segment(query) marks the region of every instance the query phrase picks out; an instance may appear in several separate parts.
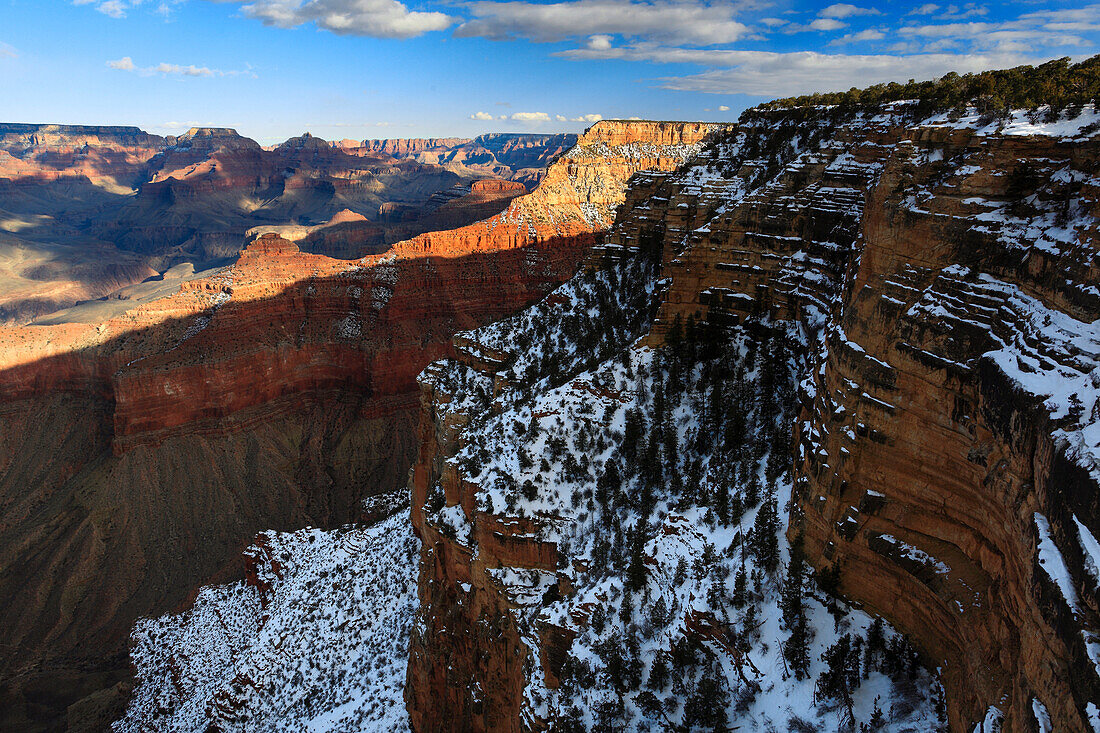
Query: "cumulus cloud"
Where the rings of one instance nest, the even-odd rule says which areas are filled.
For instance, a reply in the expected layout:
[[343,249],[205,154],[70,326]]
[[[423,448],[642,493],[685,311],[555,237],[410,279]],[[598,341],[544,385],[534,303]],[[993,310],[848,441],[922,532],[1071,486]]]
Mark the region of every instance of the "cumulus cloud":
[[965,73],[1035,62],[1034,58],[1011,54],[923,54],[906,56],[886,55],[831,55],[808,51],[787,53],[747,51],[733,53],[741,55],[740,59],[726,58],[729,68],[715,68],[699,74],[661,79],[662,86],[668,89],[716,93],[742,93],[773,97],[789,96],[824,91],[842,91],[852,87],[892,81],[903,82],[911,78],[936,78],[950,71]]
[[886,36],[885,32],[875,29],[867,29],[854,33],[848,33],[831,42],[832,45],[838,45],[847,43],[883,40]]
[[813,30],[824,31],[831,31],[840,29],[845,27],[848,25],[841,21],[831,18],[817,18],[809,24],[809,28]]
[[117,60],[110,60],[106,62],[107,67],[111,69],[125,71],[135,71],[136,67],[133,62],[131,57],[127,56]]
[[457,28],[454,34],[459,37],[482,37],[494,39],[523,38],[538,42],[551,42],[574,37],[588,37],[593,43],[610,45],[610,35],[650,39],[666,42],[702,45],[733,42],[750,34],[750,28],[733,17],[738,7],[735,3],[711,3],[700,0],[653,0],[646,2],[631,0],[576,0],[544,4],[521,1],[499,2],[487,0],[477,0],[468,6],[474,17]]
[[939,5],[931,3],[925,3],[910,11],[909,15],[931,15],[935,13],[940,9]]
[[493,115],[483,111],[479,111],[470,115],[468,119],[475,120],[480,120],[485,121],[494,119]]
[[528,123],[549,122],[551,119],[550,115],[544,112],[519,112],[511,114],[508,118],[513,121]]
[[677,90],[729,94],[740,93],[771,97],[789,96],[820,91],[835,91],[887,81],[905,81],[911,78],[934,78],[951,71],[966,73],[1036,62],[1035,56],[1018,53],[889,55],[827,54],[813,51],[785,52],[667,47],[650,44],[635,44],[601,51],[584,48],[558,52],[560,56],[576,59],[609,59],[702,65],[710,68],[702,73],[678,77],[664,77],[659,80],[662,88]]
[[588,48],[599,49],[606,49],[612,47],[612,36],[604,34],[597,34],[589,37],[586,44]]
[[721,105],[718,107],[718,111],[720,111],[725,112],[730,110],[730,107],[726,105]]
[[825,7],[817,14],[821,18],[834,18],[839,19],[857,16],[875,15],[882,14],[879,10],[872,8],[865,8],[845,3],[839,3]]
[[[290,28],[312,23],[317,27],[341,35],[355,35],[379,38],[411,38],[432,31],[441,31],[451,26],[458,20],[441,12],[410,11],[406,5],[396,0],[253,0],[242,5],[241,10],[245,16],[257,19],[270,26]],[[220,0],[239,3],[243,0]]]
[[128,55],[117,60],[108,60],[105,65],[110,69],[119,71],[136,73],[142,76],[152,76],[156,75],[190,77],[218,77],[247,75],[256,76],[248,71],[229,71],[214,69],[204,66],[174,64],[163,62],[152,66],[138,67]]

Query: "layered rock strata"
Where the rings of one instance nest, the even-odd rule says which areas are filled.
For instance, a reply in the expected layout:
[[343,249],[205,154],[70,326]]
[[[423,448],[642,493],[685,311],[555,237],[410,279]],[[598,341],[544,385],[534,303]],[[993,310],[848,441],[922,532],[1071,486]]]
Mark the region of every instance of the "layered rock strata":
[[[903,103],[858,115],[834,109],[753,113],[674,175],[636,177],[628,208],[590,262],[597,269],[659,251],[666,291],[647,343],[658,346],[687,322],[752,329],[760,337],[784,323],[799,324],[809,338],[800,349],[802,411],[794,435],[795,471],[789,536],[804,535],[807,556],[820,572],[837,570],[841,594],[903,631],[942,674],[950,729],[1091,730],[1098,722],[1100,515],[1095,430],[1100,336],[1095,255],[1098,219],[1096,112],[1089,107],[1043,125],[1040,112],[991,121],[974,113],[915,120]],[[517,622],[571,589],[553,537],[556,517],[527,520],[487,512],[478,497],[492,487],[455,467],[470,437],[469,390],[441,389],[444,374],[428,371],[422,382],[421,454],[413,472],[413,522],[423,542],[420,591],[423,618],[414,636],[406,696],[415,729],[522,730],[543,726],[530,686],[554,689],[573,642],[571,633],[543,626],[538,634]],[[509,392],[518,354],[483,338],[456,341],[463,368],[481,377],[485,400]],[[525,584],[545,599],[518,600],[508,593]],[[441,490],[443,510],[420,510]],[[502,585],[500,573],[520,573]]]
[[1046,710],[1056,730],[1088,731],[1096,711],[1097,684],[1095,561],[1097,474],[1086,434],[1093,395],[1087,376],[1095,367],[1096,274],[1096,140],[1078,132],[1091,118],[1088,108],[1077,121],[1042,127],[1022,113],[999,125],[971,116],[899,122],[886,114],[841,125],[829,142],[794,159],[780,174],[727,212],[707,204],[707,196],[686,185],[670,193],[670,206],[703,216],[684,251],[667,257],[671,284],[658,331],[666,332],[675,314],[736,323],[755,315],[818,324],[823,339],[807,365],[803,416],[797,426],[795,507],[790,532],[805,531],[808,554],[819,568],[840,567],[843,591],[908,634],[943,672],[951,729],[968,731],[980,721],[999,719],[1006,730],[1033,730],[1038,709]]
[[[0,436],[7,462],[1,467],[0,594],[7,599],[2,659],[5,724],[28,725],[125,678],[124,643],[134,618],[174,608],[199,583],[239,573],[239,551],[260,530],[332,525],[356,518],[360,498],[402,484],[415,449],[416,375],[427,363],[452,353],[451,334],[509,314],[570,276],[619,203],[629,174],[647,164],[665,164],[684,154],[674,150],[642,159],[577,153],[554,189],[513,200],[504,214],[446,237],[426,235],[350,262],[307,253],[275,234],[256,237],[234,265],[201,277],[181,278],[177,293],[132,307],[105,322],[0,329],[5,358],[0,386],[6,422]],[[56,689],[48,704],[38,708],[36,689]],[[603,215],[585,219],[589,206]],[[688,130],[683,146],[697,144]]]

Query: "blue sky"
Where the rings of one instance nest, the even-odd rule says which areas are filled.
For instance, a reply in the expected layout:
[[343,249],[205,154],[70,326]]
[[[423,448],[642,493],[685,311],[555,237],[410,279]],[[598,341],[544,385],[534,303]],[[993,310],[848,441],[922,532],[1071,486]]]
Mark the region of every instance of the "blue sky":
[[1082,58],[1100,51],[1100,3],[1024,0],[976,3],[739,1],[671,0],[162,0],[0,0],[0,118],[6,121],[137,125],[160,134],[177,133],[194,124],[229,126],[266,143],[309,131],[326,139],[466,135],[492,131],[579,131],[598,118],[734,119],[743,108],[770,98],[814,91],[1035,62],[1061,56]]

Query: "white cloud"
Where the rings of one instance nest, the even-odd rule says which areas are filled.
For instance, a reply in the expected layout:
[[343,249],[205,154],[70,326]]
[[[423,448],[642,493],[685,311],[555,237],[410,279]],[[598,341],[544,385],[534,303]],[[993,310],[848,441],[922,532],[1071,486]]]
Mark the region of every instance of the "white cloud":
[[600,34],[596,35],[590,36],[586,44],[588,48],[597,49],[606,49],[611,47],[612,43],[612,36],[604,34]]
[[17,50],[9,44],[0,41],[0,58],[14,58],[18,56]]
[[778,27],[786,24],[788,21],[779,18],[771,17],[767,17],[760,20],[759,22],[763,25],[770,27]]
[[[924,51],[970,46],[972,50],[990,50],[1004,52],[1034,52],[1039,48],[1082,47],[1090,44],[1083,37],[1067,31],[1086,32],[1100,29],[1096,19],[1100,17],[1100,4],[1094,4],[1081,11],[1042,11],[1025,14],[1014,20],[999,22],[954,22],[906,26],[897,30],[900,36],[922,44]],[[1091,22],[1077,18],[1091,18]],[[1093,15],[1087,15],[1090,9]]]
[[872,8],[864,8],[845,3],[837,3],[829,6],[819,11],[818,16],[821,18],[834,18],[841,19],[855,16],[876,15],[881,14],[879,10]]
[[867,29],[854,33],[848,33],[831,42],[831,45],[839,45],[847,43],[858,42],[882,40],[886,37],[885,33],[876,29]]
[[110,60],[106,62],[107,67],[111,69],[125,71],[134,71],[136,68],[131,57],[127,56],[118,60],[110,61]]
[[947,6],[937,15],[937,19],[942,21],[955,20],[961,20],[975,16],[982,16],[988,14],[988,9],[984,6],[979,5],[973,2],[969,2],[961,6],[953,4]]
[[725,112],[730,110],[730,107],[726,105],[721,105],[718,107],[718,111]]
[[749,35],[749,27],[733,18],[737,5],[733,3],[709,3],[702,0],[653,0],[646,2],[631,0],[575,0],[545,4],[521,1],[499,2],[487,0],[476,0],[468,5],[474,18],[459,26],[454,33],[457,37],[524,38],[538,42],[552,42],[567,38],[617,35],[671,42],[703,45],[732,42]]
[[830,18],[818,18],[809,24],[809,28],[813,30],[824,31],[832,31],[847,27],[847,24],[838,20]]
[[[318,28],[342,35],[355,35],[379,38],[410,38],[432,31],[444,30],[454,24],[457,19],[440,12],[410,11],[406,5],[396,0],[253,0],[242,5],[241,10],[245,16],[260,20],[266,25],[288,29],[313,22]],[[221,0],[239,3],[243,0]]]
[[184,66],[162,62],[151,68],[151,73],[166,75],[177,75],[197,77],[210,77],[218,75],[221,73],[206,67],[198,67],[194,65],[190,65]]
[[151,66],[145,67],[138,67],[128,55],[117,60],[108,60],[105,65],[110,69],[127,72],[133,72],[143,76],[151,76],[155,75],[193,77],[220,77],[246,75],[257,76],[249,71],[226,70],[213,69],[204,66],[171,64],[164,62]]
[[831,55],[808,51],[787,53],[739,51],[740,59],[726,58],[728,68],[717,68],[692,76],[662,78],[664,89],[730,94],[741,93],[773,97],[791,96],[822,91],[839,91],[884,82],[936,78],[950,71],[963,73],[1010,67],[1036,61],[1033,57],[1016,54],[923,54],[907,56],[881,55]]
[[108,0],[73,0],[74,5],[88,5],[95,4],[95,9],[99,12],[110,17],[118,19],[126,17],[126,11],[130,8],[140,5],[143,0]]
[[940,9],[939,5],[931,3],[926,3],[910,11],[909,15],[931,15],[935,13]]
[[532,123],[549,122],[551,119],[550,115],[544,112],[518,112],[512,114],[507,118],[513,121],[528,123]]
[[694,75],[660,78],[661,87],[668,89],[727,94],[740,93],[774,98],[821,91],[838,91],[883,82],[934,78],[951,71],[966,73],[1036,62],[1034,55],[1021,53],[878,55],[825,54],[813,51],[789,52],[785,53],[744,50],[698,49],[659,46],[654,44],[635,44],[601,51],[583,48],[559,52],[560,56],[576,59],[611,59],[675,64],[680,63],[710,67],[707,71]]
[[98,5],[96,9],[100,12],[113,18],[120,18],[125,17],[126,6],[118,0],[107,0]]
[[490,120],[494,119],[493,115],[482,111],[479,111],[469,116],[469,119],[474,120]]

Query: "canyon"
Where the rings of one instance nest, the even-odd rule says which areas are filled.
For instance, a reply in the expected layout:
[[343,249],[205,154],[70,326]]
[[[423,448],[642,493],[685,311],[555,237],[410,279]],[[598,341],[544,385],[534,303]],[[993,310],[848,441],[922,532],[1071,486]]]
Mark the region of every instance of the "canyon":
[[[246,569],[239,552],[261,531],[338,526],[363,517],[362,500],[403,486],[416,447],[417,375],[429,362],[450,355],[454,332],[488,323],[532,302],[572,275],[578,263],[610,223],[633,173],[650,168],[674,168],[693,154],[711,125],[601,122],[553,164],[536,191],[520,196],[514,182],[474,181],[468,193],[439,204],[440,212],[467,196],[504,210],[475,224],[415,236],[350,260],[305,251],[282,232],[307,245],[337,229],[336,242],[352,236],[340,228],[374,224],[347,213],[310,232],[257,230],[232,265],[201,271],[178,267],[116,298],[73,306],[36,325],[1,328],[4,465],[0,477],[3,512],[0,591],[5,619],[2,694],[5,725],[98,729],[113,717],[130,692],[127,639],[134,620],[187,605],[200,584],[237,577]],[[177,149],[183,170],[218,167],[218,178],[198,175],[203,187],[233,184],[230,164]],[[245,157],[259,155],[248,142],[238,144]],[[330,156],[307,138],[299,146]]]
[[[339,236],[317,236],[307,250],[347,258],[359,257],[429,230],[452,228],[484,219],[502,210],[512,198],[533,188],[545,167],[574,143],[577,136],[494,135],[492,145],[459,138],[401,143],[368,140],[331,143],[306,134],[267,148],[229,128],[194,128],[181,135],[164,137],[145,133],[138,128],[0,123],[0,322],[19,325],[82,302],[100,299],[185,263],[203,271],[229,264],[241,249],[247,231],[259,227],[321,228],[341,211],[352,211],[367,222],[344,222]],[[484,179],[515,181],[518,186],[489,195],[471,187]],[[414,159],[426,146],[437,153],[436,159]],[[460,164],[438,160],[439,156],[467,161]]]
[[[1100,730],[1100,393],[1100,109],[1094,95],[1016,109],[989,96],[1055,72],[1094,84],[1097,59],[768,103],[745,111],[735,124],[601,120],[581,135],[326,142],[303,135],[268,151],[226,129],[201,129],[162,145],[135,129],[2,127],[7,145],[56,145],[60,133],[114,146],[80,168],[81,186],[146,176],[137,193],[168,205],[278,186],[266,153],[311,174],[285,176],[267,222],[254,223],[243,237],[227,262],[177,260],[158,244],[131,248],[156,275],[0,332],[0,612],[0,725],[30,729],[243,731],[285,729],[459,731],[697,730],[1082,733]],[[352,200],[367,165],[383,165],[409,193],[366,211]],[[315,210],[302,203],[330,186],[335,195]]]
[[[1091,105],[1045,124],[1023,111],[992,122],[976,111],[919,116],[904,101],[866,110],[764,109],[747,113],[734,128],[713,130],[705,147],[684,166],[636,175],[606,237],[588,250],[578,275],[535,305],[487,327],[454,335],[453,354],[420,374],[419,450],[410,474],[411,522],[421,546],[416,602],[410,613],[405,701],[413,730],[513,730],[742,724],[834,731],[869,721],[879,730],[1094,730],[1096,723],[1096,577],[1095,371],[1096,111]],[[178,656],[141,642],[143,696],[162,691]],[[206,621],[168,617],[157,621],[182,638],[219,637]],[[328,649],[348,648],[345,633],[319,630]],[[276,708],[278,720],[303,720],[310,707]],[[130,710],[123,731],[150,719],[140,708]],[[853,662],[857,682],[831,672]],[[289,679],[274,662],[261,679]],[[785,532],[769,551],[770,531]]]

